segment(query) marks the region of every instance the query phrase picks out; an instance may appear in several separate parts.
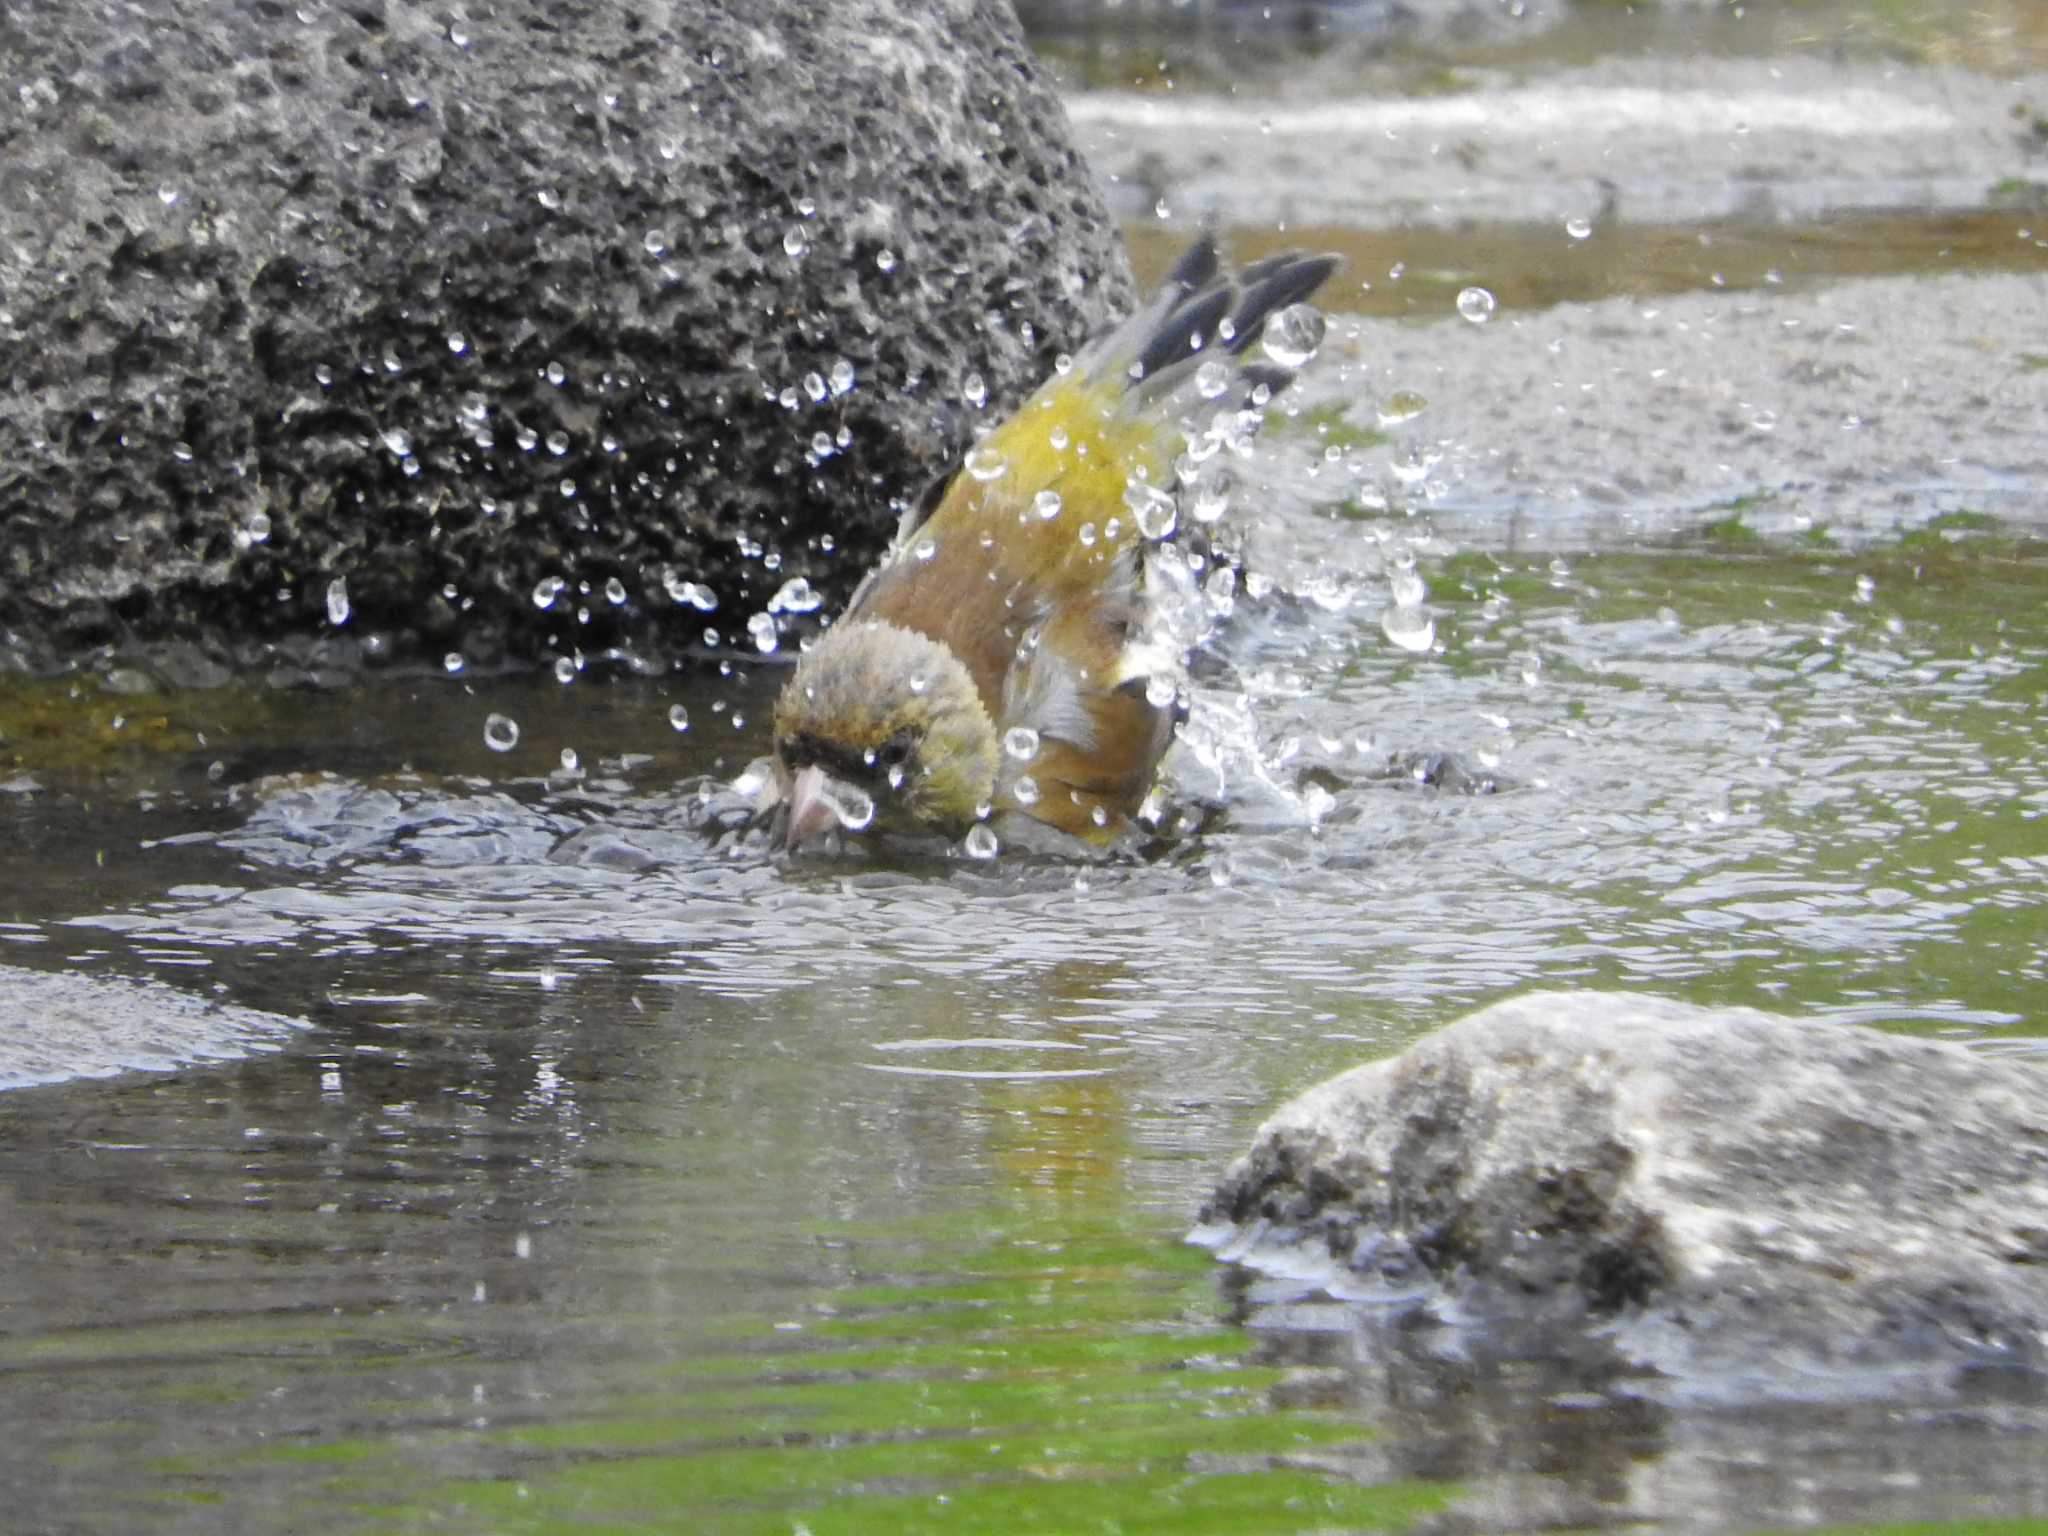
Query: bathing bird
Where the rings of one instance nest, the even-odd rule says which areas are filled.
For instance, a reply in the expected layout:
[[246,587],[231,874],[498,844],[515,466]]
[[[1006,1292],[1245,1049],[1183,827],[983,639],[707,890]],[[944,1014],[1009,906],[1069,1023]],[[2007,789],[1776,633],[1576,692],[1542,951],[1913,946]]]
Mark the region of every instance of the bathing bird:
[[1323,321],[1305,302],[1338,265],[1334,256],[1282,253],[1228,274],[1206,236],[1181,258],[1158,291],[1127,320],[1066,358],[1021,408],[968,450],[961,467],[905,516],[893,544],[837,617],[804,651],[775,705],[766,805],[786,816],[782,836],[792,849],[835,829],[916,828],[996,842],[977,826],[1025,818],[1100,847],[1128,836],[1183,711],[1184,636],[1175,627],[1190,557],[1218,503],[1199,489],[1210,460],[1245,454],[1264,408],[1315,351]]

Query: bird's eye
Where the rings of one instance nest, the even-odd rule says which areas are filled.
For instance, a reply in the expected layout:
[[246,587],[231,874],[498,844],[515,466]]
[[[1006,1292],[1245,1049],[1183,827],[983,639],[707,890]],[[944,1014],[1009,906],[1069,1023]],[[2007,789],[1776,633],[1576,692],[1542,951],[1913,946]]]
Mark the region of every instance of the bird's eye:
[[900,733],[888,740],[875,753],[875,763],[885,770],[902,768],[908,761],[913,751],[913,742],[909,736]]

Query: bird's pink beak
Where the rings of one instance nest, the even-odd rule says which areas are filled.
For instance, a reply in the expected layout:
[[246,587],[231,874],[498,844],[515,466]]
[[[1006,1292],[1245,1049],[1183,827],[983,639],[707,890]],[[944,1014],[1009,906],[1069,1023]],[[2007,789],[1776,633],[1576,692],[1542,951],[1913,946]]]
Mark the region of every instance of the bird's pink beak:
[[839,818],[828,796],[828,782],[823,770],[814,765],[802,768],[795,774],[789,796],[789,814],[785,834],[785,847],[794,850],[839,825]]

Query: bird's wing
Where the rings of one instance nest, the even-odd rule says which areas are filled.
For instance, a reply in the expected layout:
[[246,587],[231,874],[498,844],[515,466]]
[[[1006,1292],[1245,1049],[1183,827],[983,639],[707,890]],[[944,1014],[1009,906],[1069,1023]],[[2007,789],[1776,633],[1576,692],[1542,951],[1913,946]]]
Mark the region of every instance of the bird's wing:
[[1030,814],[1076,835],[1099,839],[1118,829],[1143,801],[1177,721],[1178,655],[1147,641],[1148,616],[1134,603],[1112,602],[1071,604],[1047,619],[1042,640],[1008,675],[999,726],[1006,733],[1021,726],[1037,736],[1036,750],[1027,759],[1005,757],[998,798],[1022,805],[1018,782],[1028,779],[1035,794],[1029,801]]

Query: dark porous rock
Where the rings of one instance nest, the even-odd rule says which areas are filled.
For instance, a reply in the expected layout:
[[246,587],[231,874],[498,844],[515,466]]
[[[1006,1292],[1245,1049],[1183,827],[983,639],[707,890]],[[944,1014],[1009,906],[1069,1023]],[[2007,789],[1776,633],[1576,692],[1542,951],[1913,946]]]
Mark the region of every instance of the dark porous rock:
[[843,588],[893,527],[892,496],[910,496],[964,444],[978,413],[1013,402],[1049,362],[1128,305],[1127,261],[1047,87],[1002,0],[600,4],[569,0],[436,7],[385,0],[92,0],[8,8],[0,23],[0,651],[48,657],[82,646],[177,638],[249,665],[270,639],[333,635],[351,657],[665,654],[719,626],[728,645],[793,576]]
[[1725,1399],[1838,1396],[1993,1379],[2041,1384],[2048,1362],[2048,1073],[1952,1044],[1736,1009],[1708,1009],[1642,996],[1551,993],[1516,998],[1469,1016],[1393,1058],[1351,1070],[1303,1094],[1270,1119],[1215,1193],[1196,1237],[1256,1270],[1289,1275],[1383,1315],[1426,1313],[1463,1336],[1459,1346],[1572,1356],[1593,1340],[1619,1368],[1664,1378],[1649,1390]]

